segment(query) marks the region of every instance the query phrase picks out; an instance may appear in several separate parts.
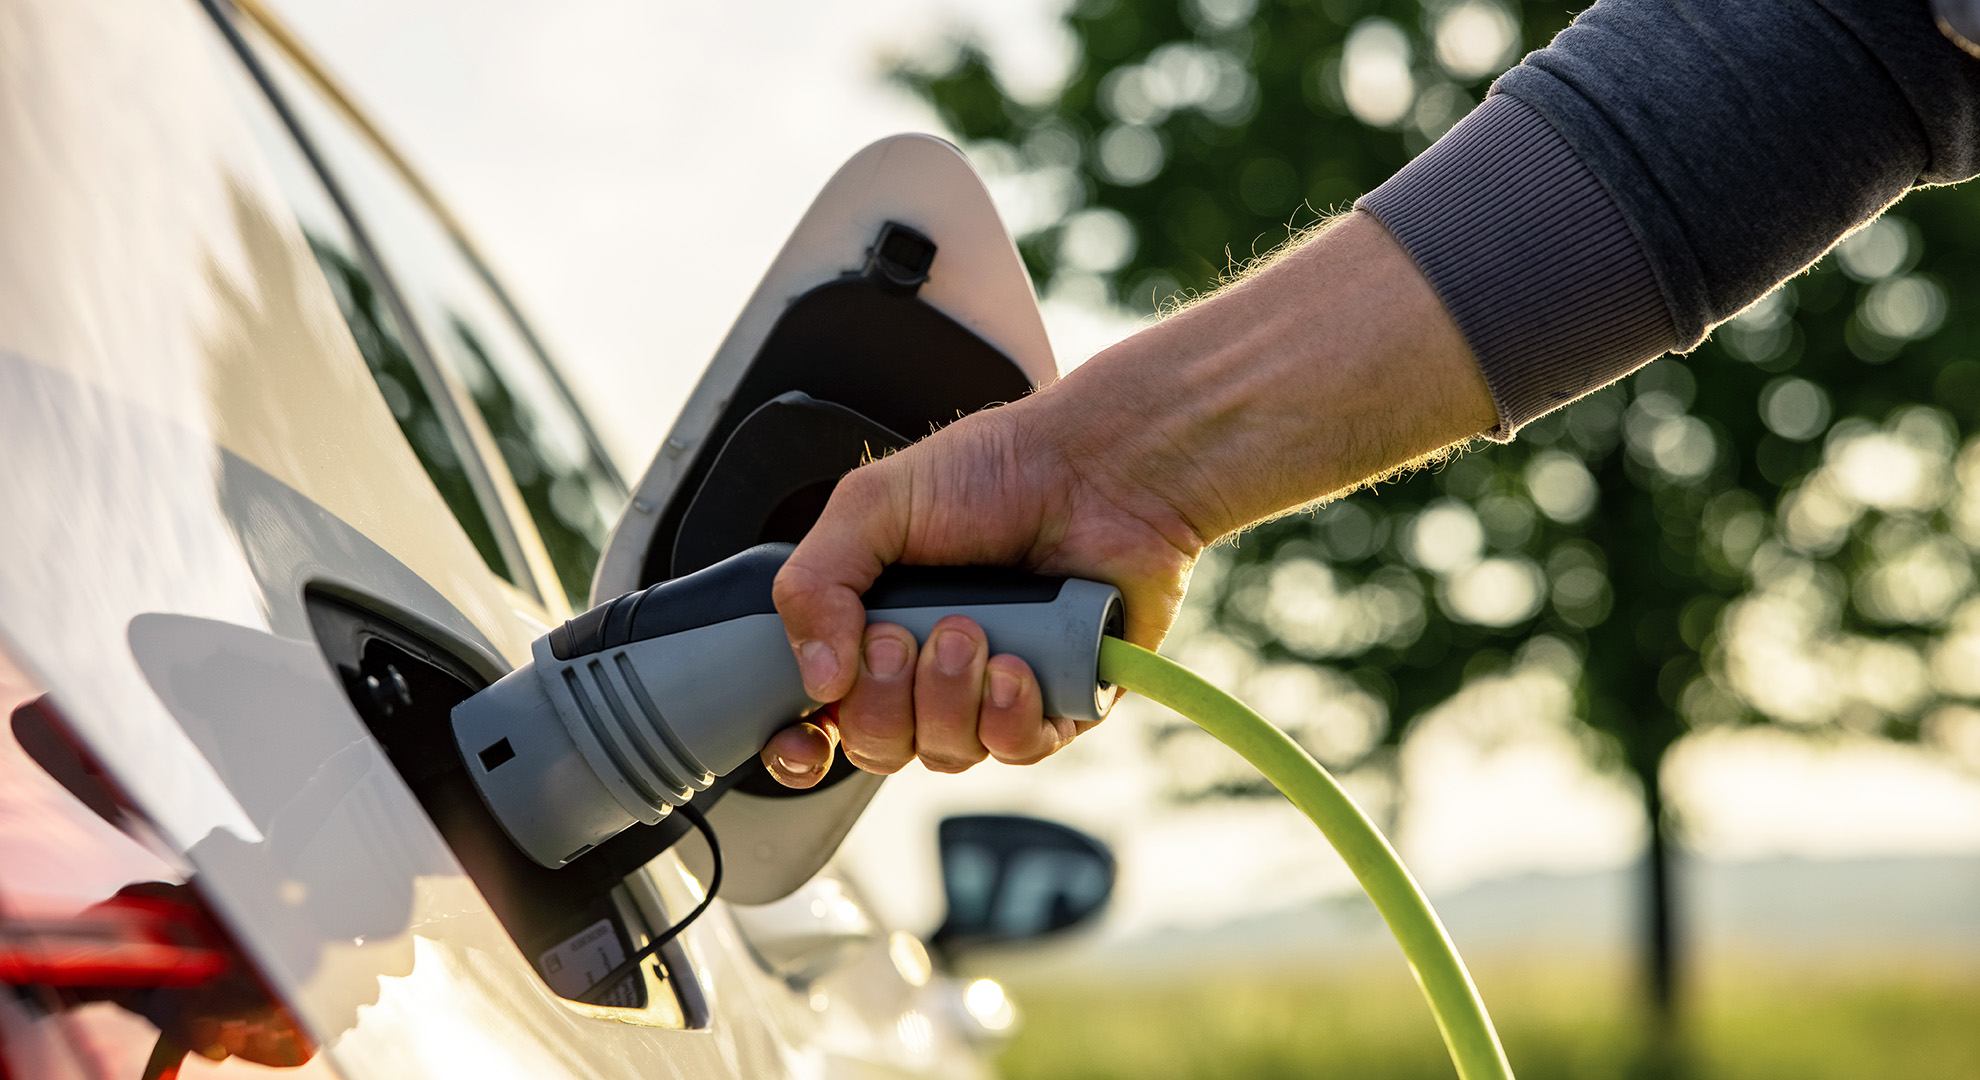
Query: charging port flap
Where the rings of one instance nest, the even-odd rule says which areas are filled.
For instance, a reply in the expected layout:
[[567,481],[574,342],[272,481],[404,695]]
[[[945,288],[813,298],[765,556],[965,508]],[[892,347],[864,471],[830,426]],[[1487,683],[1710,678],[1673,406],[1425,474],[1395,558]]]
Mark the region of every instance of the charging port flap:
[[[592,605],[701,568],[764,541],[798,541],[815,521],[839,478],[858,465],[982,408],[1016,399],[1057,376],[1029,276],[984,186],[956,147],[933,137],[910,135],[881,140],[854,156],[825,186],[750,298],[637,487],[601,558],[592,593]],[[742,903],[767,903],[789,894],[823,866],[874,792],[880,778],[840,766],[806,793],[785,789],[753,765],[708,815],[726,850],[736,852],[723,892]]]

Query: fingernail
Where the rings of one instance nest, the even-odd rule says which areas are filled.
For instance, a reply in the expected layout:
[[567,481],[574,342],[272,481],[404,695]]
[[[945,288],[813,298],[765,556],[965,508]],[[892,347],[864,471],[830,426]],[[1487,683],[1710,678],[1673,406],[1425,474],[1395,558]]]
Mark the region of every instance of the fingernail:
[[819,771],[821,766],[816,763],[795,763],[780,755],[775,755],[775,762],[780,769],[787,774],[796,777],[807,776]]
[[949,630],[937,634],[936,649],[937,668],[944,674],[959,675],[967,671],[974,655],[974,647],[968,636],[959,631]]
[[875,637],[866,644],[865,653],[866,666],[871,674],[884,679],[897,677],[905,668],[907,663],[907,652],[903,643],[892,636]]
[[807,690],[815,697],[819,696],[838,674],[838,659],[833,649],[824,642],[815,640],[802,643],[799,648],[801,674]]
[[1014,674],[994,667],[989,676],[989,694],[992,704],[998,708],[1008,708],[1015,702],[1019,688],[1019,680]]

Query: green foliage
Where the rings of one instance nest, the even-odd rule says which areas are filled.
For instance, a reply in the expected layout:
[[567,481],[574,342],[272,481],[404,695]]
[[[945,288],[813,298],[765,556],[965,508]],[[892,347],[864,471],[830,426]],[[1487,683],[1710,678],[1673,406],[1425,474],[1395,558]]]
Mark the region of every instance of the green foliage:
[[[1438,67],[1425,32],[1437,19],[1413,0],[1086,0],[1066,16],[1080,53],[1073,75],[1053,101],[1021,102],[1002,89],[988,56],[967,41],[929,66],[901,66],[893,78],[929,101],[987,170],[1036,179],[1060,212],[1046,215],[1021,241],[1034,276],[1047,283],[1062,271],[1103,275],[1123,302],[1146,311],[1170,295],[1211,285],[1230,263],[1260,253],[1330,209],[1343,208],[1392,173],[1474,105],[1498,67],[1455,76]],[[1405,118],[1385,128],[1366,125],[1353,116],[1339,84],[1344,42],[1353,27],[1412,41],[1419,92]],[[1122,263],[1067,247],[1084,207],[1117,216],[1133,234]],[[1527,3],[1513,13],[1519,35],[1486,62],[1538,46],[1566,23],[1559,5]],[[1379,88],[1380,70],[1364,81]]]

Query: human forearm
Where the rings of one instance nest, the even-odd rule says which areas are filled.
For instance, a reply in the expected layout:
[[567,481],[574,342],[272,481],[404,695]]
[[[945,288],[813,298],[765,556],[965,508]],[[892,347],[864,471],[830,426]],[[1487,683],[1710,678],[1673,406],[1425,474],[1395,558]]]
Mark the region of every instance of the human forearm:
[[1122,499],[1148,504],[1150,516],[1168,512],[1202,544],[1255,521],[1354,485],[1494,426],[1492,399],[1460,331],[1408,255],[1372,216],[1356,212],[1254,276],[1114,346],[1025,403],[1028,424],[1060,441],[1060,451]]

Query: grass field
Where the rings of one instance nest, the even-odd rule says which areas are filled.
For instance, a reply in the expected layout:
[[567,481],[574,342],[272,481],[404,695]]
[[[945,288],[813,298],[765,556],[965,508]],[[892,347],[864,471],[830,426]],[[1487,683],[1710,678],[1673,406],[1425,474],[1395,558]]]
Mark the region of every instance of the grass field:
[[[1902,1077],[1908,1080],[1972,1080],[1980,1075],[1980,970],[1966,956],[1956,963],[1830,960],[1819,964],[1719,960],[1694,973],[1678,1039],[1661,1054],[1627,988],[1629,973],[1618,964],[1474,963],[1474,970],[1518,1076],[1525,1080],[1602,1080],[1649,1077],[1707,1080],[1816,1080]],[[1206,975],[1177,971],[1150,977],[1006,975],[1023,1010],[1024,1027],[999,1061],[1007,1080],[1270,1080],[1325,1077],[1413,1080],[1455,1076],[1424,1006],[1401,966],[1360,962],[1353,968],[1300,973]]]

